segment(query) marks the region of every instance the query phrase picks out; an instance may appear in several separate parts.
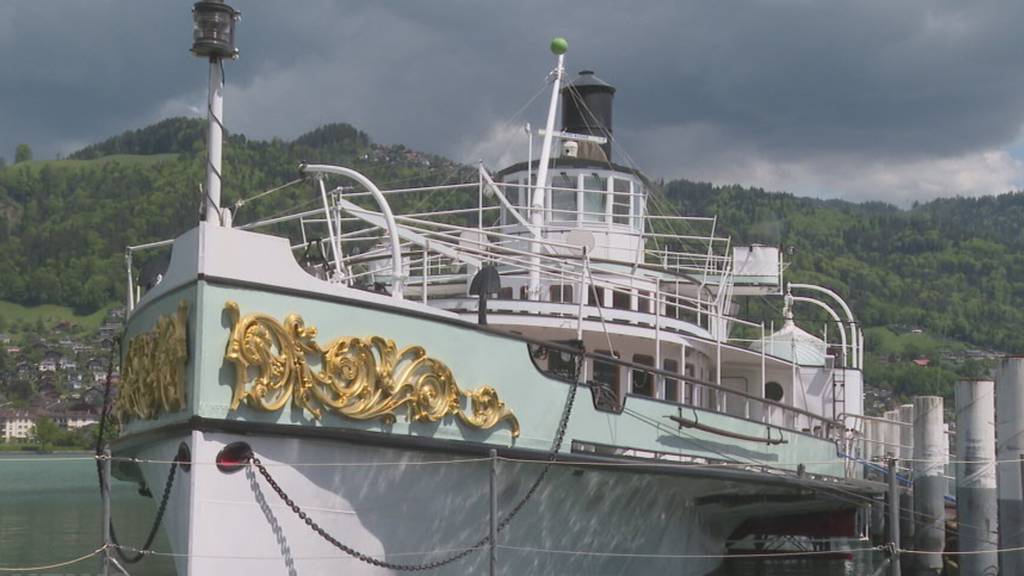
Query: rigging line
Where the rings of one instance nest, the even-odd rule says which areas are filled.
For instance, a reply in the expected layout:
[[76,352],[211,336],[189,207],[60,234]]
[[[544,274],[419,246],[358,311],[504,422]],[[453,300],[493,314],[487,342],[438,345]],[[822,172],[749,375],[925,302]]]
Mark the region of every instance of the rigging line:
[[89,553],[73,559],[61,562],[46,565],[22,567],[6,567],[0,566],[0,572],[6,573],[29,572],[40,572],[72,565],[83,561],[98,555],[106,550],[108,546],[104,545]]
[[[537,92],[524,104],[515,112],[506,119],[500,122],[498,126],[502,128],[508,127],[521,115],[525,112],[527,108],[535,102],[541,95],[547,91],[548,87],[548,79],[545,78]],[[508,152],[512,148],[512,144],[509,140],[501,151],[499,158]],[[533,158],[528,158],[526,162],[531,162]],[[468,161],[474,161],[477,159],[472,159]]]
[[732,554],[652,554],[570,550],[506,545],[498,544],[497,548],[516,551],[585,556],[640,558],[687,559],[759,558],[800,557],[810,556],[831,555],[837,552],[848,553],[875,552],[886,550],[886,546],[879,546],[847,550],[821,550],[763,553],[745,554],[740,555]]
[[305,180],[305,177],[292,180],[284,184],[257,194],[249,198],[244,198],[240,197],[234,204],[234,208],[236,209],[236,216],[237,214],[237,210],[244,205],[261,198],[289,187]]
[[[220,559],[262,561],[266,560],[281,560],[281,555],[267,556],[258,556],[203,554],[180,552],[168,552],[151,549],[140,549],[130,546],[123,545],[117,546],[111,546],[135,553],[141,553],[147,556],[154,556],[178,558]],[[426,556],[433,554],[445,554],[477,549],[464,547],[465,548],[442,548],[433,550],[417,552],[388,552],[387,557]],[[331,555],[293,556],[292,560],[329,560],[354,561],[359,559],[349,556],[341,556],[335,554]]]

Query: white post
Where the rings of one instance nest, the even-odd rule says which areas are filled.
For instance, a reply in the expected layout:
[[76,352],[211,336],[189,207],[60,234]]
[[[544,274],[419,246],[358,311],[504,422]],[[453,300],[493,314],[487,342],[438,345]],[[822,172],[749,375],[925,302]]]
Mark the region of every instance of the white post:
[[1008,357],[1003,359],[996,378],[998,401],[996,412],[997,423],[998,495],[999,548],[1008,550],[1001,553],[999,560],[1002,574],[1024,574],[1024,552],[1020,551],[1024,544],[1024,459],[1024,357]]
[[335,275],[334,280],[337,281],[342,277],[342,270],[340,248],[340,240],[335,233],[332,222],[331,213],[323,177],[322,175],[317,175],[317,179],[321,194],[325,217],[325,221],[327,225],[335,267]]
[[[899,420],[905,425],[900,427],[900,444],[899,459],[902,465],[902,474],[907,478],[911,478],[911,468],[913,456],[913,440],[914,404],[904,404],[899,407]],[[902,518],[901,533],[904,542],[913,542],[914,537],[913,500],[913,493],[910,489],[902,492],[901,499]]]
[[134,298],[134,290],[132,274],[132,252],[129,248],[126,252],[127,283],[126,303],[128,312],[131,312],[134,308],[135,301]]
[[424,242],[422,251],[423,261],[422,265],[421,300],[422,304],[426,305],[428,301],[427,295],[428,283],[429,243],[429,238]]
[[211,58],[209,70],[208,117],[208,136],[207,140],[208,152],[207,175],[205,189],[205,222],[223,225],[223,217],[220,210],[221,191],[223,122],[223,89],[222,62],[216,58]]
[[[661,342],[660,325],[660,315],[661,300],[660,291],[657,284],[653,293],[654,299],[655,327],[655,369],[662,369],[661,355],[660,346]],[[656,385],[655,390],[655,396],[666,400],[665,382],[665,378],[656,373],[655,378]]]
[[110,488],[111,466],[111,453],[108,447],[104,447],[102,454],[103,460],[101,464],[103,475],[101,485],[101,493],[103,509],[102,512],[102,527],[103,541],[105,548],[101,557],[101,562],[102,574],[106,576],[109,572],[112,550],[111,521],[111,501]]
[[946,489],[943,466],[948,447],[943,434],[943,398],[936,396],[919,396],[914,398],[914,448],[913,479],[915,523],[915,550],[928,553],[916,555],[920,574],[937,574],[943,569],[943,558],[941,554],[945,548],[945,508],[944,504]]
[[544,224],[545,210],[545,189],[547,185],[547,177],[551,153],[552,141],[557,110],[559,92],[564,72],[564,54],[559,54],[556,67],[553,72],[552,88],[544,137],[543,141],[536,182],[531,203],[531,225],[533,229],[533,239],[531,243],[531,250],[532,254],[528,285],[529,300],[540,300],[540,257],[541,245],[539,241]]
[[957,432],[956,437],[956,459],[960,462],[956,467],[956,495],[958,518],[959,551],[976,552],[959,557],[961,574],[996,574],[998,570],[997,543],[998,539],[995,456],[995,422],[994,383],[990,381],[959,381],[955,389],[956,415]]

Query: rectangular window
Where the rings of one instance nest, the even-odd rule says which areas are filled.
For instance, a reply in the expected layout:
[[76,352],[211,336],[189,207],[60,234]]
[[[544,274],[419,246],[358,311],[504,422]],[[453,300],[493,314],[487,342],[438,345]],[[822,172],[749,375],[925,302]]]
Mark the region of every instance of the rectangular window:
[[615,178],[613,188],[613,202],[612,207],[613,223],[629,225],[630,207],[630,181],[622,179]]
[[591,285],[588,291],[588,305],[602,307],[604,306],[604,288]]
[[577,200],[576,183],[575,178],[564,173],[560,173],[555,175],[552,179],[551,204],[552,215],[550,220],[564,222],[575,222],[577,218]]
[[[679,379],[664,377],[665,391],[665,399],[674,402],[679,402]],[[679,364],[677,360],[667,358],[663,360],[663,369],[667,372],[677,374],[679,370]]]
[[630,310],[632,309],[631,302],[631,293],[617,290],[613,290],[613,309]]
[[[637,369],[632,369],[631,374],[632,394],[654,397],[654,378],[652,373]],[[633,362],[637,364],[641,364],[654,367],[654,357],[642,354],[633,354]]]
[[601,177],[596,174],[584,175],[583,182],[583,220],[586,222],[606,222],[606,215],[605,201],[607,194],[607,178]]
[[633,217],[633,229],[640,230],[642,226],[643,202],[643,195],[635,189],[632,195]]
[[573,289],[572,285],[564,284],[559,285],[553,285],[549,287],[550,299],[551,302],[564,303],[569,303],[573,302]]
[[[574,378],[576,370],[576,356],[570,353],[557,350],[548,350],[548,369],[553,374],[565,378]],[[570,342],[557,342],[561,344],[573,344]]]
[[652,305],[651,293],[642,291],[638,291],[638,296],[637,311],[639,312],[650,313],[654,312]]
[[[619,388],[620,378],[619,365],[614,363],[609,360],[605,360],[595,357],[593,360],[593,378],[594,382],[601,384],[617,396]],[[607,350],[595,350],[596,355],[613,356],[611,352]]]

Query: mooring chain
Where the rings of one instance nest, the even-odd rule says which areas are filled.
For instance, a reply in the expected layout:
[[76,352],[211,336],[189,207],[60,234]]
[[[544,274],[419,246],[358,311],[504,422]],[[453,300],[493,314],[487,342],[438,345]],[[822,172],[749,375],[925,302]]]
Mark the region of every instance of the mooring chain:
[[[177,456],[170,467],[159,507],[154,522],[142,547],[132,556],[128,556],[118,541],[112,517],[109,525],[111,541],[118,556],[126,563],[136,563],[146,556],[155,538],[165,513],[178,466]],[[115,354],[120,346],[120,336],[112,343],[104,389],[103,400],[96,444],[96,457],[97,471],[101,493],[103,492],[104,476],[103,461],[106,457],[103,452],[105,428],[106,421],[110,413],[110,395]]]
[[[361,552],[339,541],[313,520],[280,486],[272,477],[266,467],[258,457],[251,455],[251,463],[283,502],[313,531],[326,541],[346,554],[368,564],[387,569],[402,571],[425,571],[435,569],[457,561],[490,544],[490,535],[484,536],[470,547],[439,560],[420,564],[404,564],[392,563]],[[575,367],[575,372],[556,432],[548,459],[542,470],[524,496],[498,524],[497,532],[503,531],[523,508],[536,492],[555,462],[562,445],[580,382],[579,377],[584,359],[582,344]]]
[[152,526],[144,543],[133,556],[128,556],[124,551],[117,538],[112,518],[110,524],[110,533],[111,541],[119,557],[127,563],[136,563],[146,556],[155,538],[165,513],[178,467],[178,461],[171,464],[159,507]]

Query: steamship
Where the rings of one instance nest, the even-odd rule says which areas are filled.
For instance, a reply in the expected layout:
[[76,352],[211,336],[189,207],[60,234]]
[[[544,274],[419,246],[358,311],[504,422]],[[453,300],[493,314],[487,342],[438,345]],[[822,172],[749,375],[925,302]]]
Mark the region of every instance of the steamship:
[[[732,542],[765,534],[857,535],[856,510],[882,490],[850,462],[850,421],[862,412],[862,335],[847,305],[830,289],[785,283],[783,255],[773,246],[736,246],[719,231],[716,218],[659,211],[656,185],[636,167],[616,161],[612,113],[616,89],[589,70],[565,79],[565,43],[556,42],[551,97],[538,155],[494,172],[482,167],[471,181],[428,188],[383,190],[350,167],[303,164],[298,186],[319,208],[241,225],[211,199],[203,221],[174,240],[128,249],[128,316],[122,352],[122,381],[114,409],[123,431],[112,447],[115,474],[166,500],[161,522],[178,574],[394,574],[415,565],[441,573],[562,574],[708,574],[721,563]],[[785,309],[779,329],[738,318],[739,303],[750,297],[774,299]],[[824,306],[837,319],[821,338],[796,325],[792,312],[796,305]],[[141,282],[131,260],[146,250],[169,250],[169,264],[158,277]],[[211,119],[211,186],[219,185],[219,118]],[[220,80],[211,54],[211,114],[220,114]],[[439,199],[430,211],[403,199],[414,196]],[[300,229],[301,240],[271,232]]]

